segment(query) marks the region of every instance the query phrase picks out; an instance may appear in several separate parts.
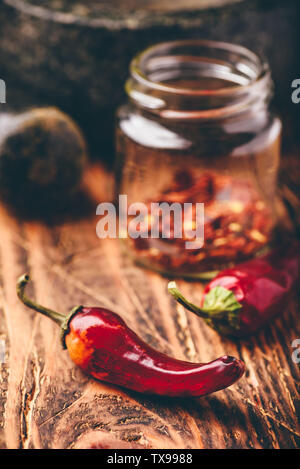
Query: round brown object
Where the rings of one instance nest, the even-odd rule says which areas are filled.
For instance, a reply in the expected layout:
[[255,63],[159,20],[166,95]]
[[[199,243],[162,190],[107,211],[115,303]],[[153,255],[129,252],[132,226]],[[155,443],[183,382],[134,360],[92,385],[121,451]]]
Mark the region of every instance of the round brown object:
[[73,120],[65,114],[55,108],[36,108],[18,115],[4,114],[0,117],[0,197],[8,204],[18,210],[23,210],[27,213],[36,213],[54,209],[66,199],[70,198],[79,188],[85,163],[87,158],[85,140],[80,130]]

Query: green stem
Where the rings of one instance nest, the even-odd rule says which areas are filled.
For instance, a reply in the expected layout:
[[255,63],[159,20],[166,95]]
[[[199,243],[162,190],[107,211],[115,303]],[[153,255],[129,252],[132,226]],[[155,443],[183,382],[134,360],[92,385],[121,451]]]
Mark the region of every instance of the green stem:
[[206,323],[223,334],[228,335],[234,334],[240,330],[239,316],[242,306],[237,300],[236,296],[232,291],[220,286],[216,286],[206,293],[204,298],[203,307],[201,308],[188,301],[180,292],[177,288],[176,283],[173,281],[168,283],[168,291],[176,300],[178,302],[188,310],[194,313],[204,319]]
[[208,319],[210,316],[209,312],[206,311],[189,302],[180,292],[177,287],[175,282],[173,281],[172,281],[168,283],[168,290],[171,295],[176,299],[176,301],[186,308],[188,310],[203,318]]
[[17,295],[22,302],[27,306],[32,309],[50,318],[55,322],[62,327],[62,326],[66,319],[66,316],[59,313],[43,306],[35,302],[30,299],[25,295],[25,291],[26,287],[30,280],[30,276],[27,274],[23,274],[18,280],[16,289],[17,291]]

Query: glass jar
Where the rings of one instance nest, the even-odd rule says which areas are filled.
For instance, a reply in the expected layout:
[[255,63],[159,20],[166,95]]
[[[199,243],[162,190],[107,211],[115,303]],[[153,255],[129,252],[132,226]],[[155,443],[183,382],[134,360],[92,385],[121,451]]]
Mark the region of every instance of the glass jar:
[[[281,121],[268,109],[272,92],[272,82],[269,67],[264,60],[244,47],[227,43],[201,40],[188,40],[158,44],[146,50],[133,59],[130,68],[130,76],[126,84],[128,102],[118,110],[116,138],[117,158],[117,179],[118,193],[127,195],[129,204],[141,202],[150,208],[152,202],[204,204],[204,244],[197,249],[185,249],[187,237],[171,238],[144,236],[134,238],[127,236],[126,243],[129,251],[138,263],[170,275],[192,277],[242,261],[263,251],[272,239],[276,222],[275,200],[280,153]],[[148,213],[144,219],[147,228],[150,218]]]

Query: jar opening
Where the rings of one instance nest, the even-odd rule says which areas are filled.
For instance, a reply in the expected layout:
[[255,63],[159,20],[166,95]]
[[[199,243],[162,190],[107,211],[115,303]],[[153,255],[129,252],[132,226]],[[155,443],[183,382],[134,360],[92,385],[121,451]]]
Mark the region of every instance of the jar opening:
[[126,90],[129,96],[138,106],[154,111],[163,113],[164,117],[210,117],[207,111],[211,111],[211,117],[236,112],[254,103],[268,102],[271,94],[271,80],[269,68],[266,62],[260,57],[244,47],[222,42],[199,40],[187,40],[163,43],[149,48],[134,58],[130,67],[131,76],[126,85]]

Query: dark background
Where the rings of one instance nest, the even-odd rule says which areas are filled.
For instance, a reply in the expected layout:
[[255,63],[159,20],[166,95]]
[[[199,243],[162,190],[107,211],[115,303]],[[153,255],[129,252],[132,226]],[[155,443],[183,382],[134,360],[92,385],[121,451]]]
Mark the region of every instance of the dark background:
[[284,148],[288,149],[299,141],[299,123],[300,107],[291,102],[291,81],[300,77],[299,54],[299,0],[261,0],[219,1],[220,7],[211,8],[212,1],[205,1],[206,7],[200,8],[203,2],[164,0],[160,2],[138,1],[97,1],[89,0],[85,2],[48,0],[41,1],[1,0],[0,5],[0,76],[7,82],[7,104],[5,109],[20,109],[37,104],[48,104],[55,105],[72,115],[84,130],[88,140],[92,157],[106,161],[110,167],[113,162],[113,134],[115,109],[125,98],[123,86],[127,76],[129,62],[136,53],[149,45],[162,41],[185,38],[208,38],[241,44],[264,55],[270,63],[276,87],[274,105],[284,120]]

